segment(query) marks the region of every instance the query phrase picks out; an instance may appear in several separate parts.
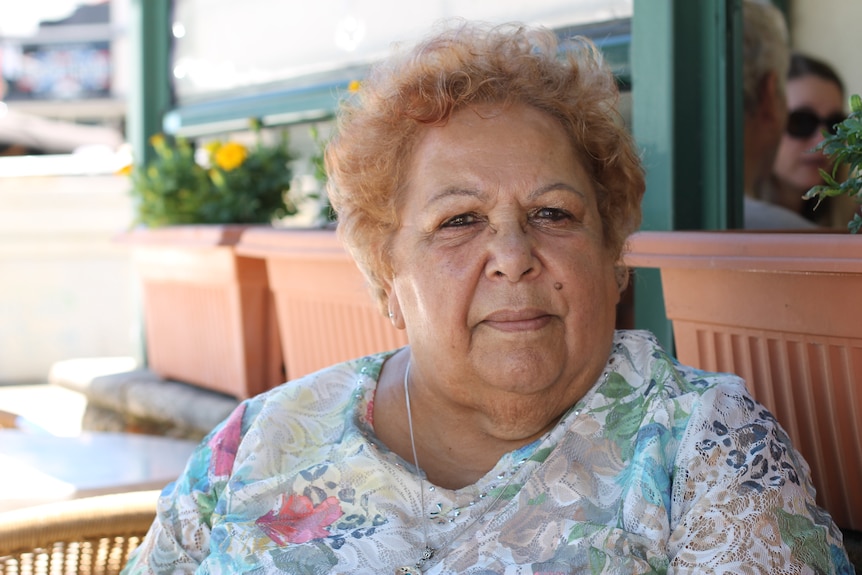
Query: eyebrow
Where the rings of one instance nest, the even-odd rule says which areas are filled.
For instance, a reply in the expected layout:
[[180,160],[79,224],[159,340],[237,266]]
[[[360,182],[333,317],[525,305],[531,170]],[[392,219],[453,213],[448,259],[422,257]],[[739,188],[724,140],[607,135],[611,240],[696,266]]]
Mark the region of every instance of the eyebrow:
[[583,199],[586,199],[586,194],[582,191],[570,185],[563,182],[552,182],[554,183],[547,184],[533,191],[529,196],[530,199],[534,199],[538,198],[544,194],[556,190],[561,190],[569,192],[579,196]]
[[[451,197],[469,197],[483,199],[484,193],[475,189],[450,186],[431,196],[426,204],[429,206],[447,199]],[[529,200],[534,200],[549,192],[556,190],[561,190],[572,193],[585,199],[586,195],[583,191],[563,182],[553,182],[542,186],[532,191],[528,196]]]
[[453,186],[449,186],[431,196],[425,204],[429,206],[440,202],[452,197],[473,197],[482,199],[483,195],[479,190],[463,188]]

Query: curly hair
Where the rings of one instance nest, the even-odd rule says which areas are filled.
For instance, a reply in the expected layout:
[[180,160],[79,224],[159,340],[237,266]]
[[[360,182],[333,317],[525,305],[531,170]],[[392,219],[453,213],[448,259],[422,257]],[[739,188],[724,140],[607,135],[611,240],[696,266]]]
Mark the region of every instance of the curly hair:
[[460,21],[444,23],[443,29],[407,51],[399,51],[373,68],[356,95],[341,104],[334,134],[325,151],[329,198],[338,216],[338,233],[368,280],[381,309],[385,309],[385,284],[392,276],[390,242],[400,225],[397,207],[408,178],[409,159],[423,129],[444,125],[455,112],[469,106],[490,103],[529,105],[557,119],[573,143],[577,154],[571,161],[583,161],[597,192],[598,207],[603,225],[605,246],[615,260],[619,259],[628,236],[638,228],[641,218],[640,202],[646,185],[637,150],[616,109],[619,93],[615,78],[605,65],[598,49],[586,38],[573,38],[561,43],[552,31],[518,24],[492,25]]

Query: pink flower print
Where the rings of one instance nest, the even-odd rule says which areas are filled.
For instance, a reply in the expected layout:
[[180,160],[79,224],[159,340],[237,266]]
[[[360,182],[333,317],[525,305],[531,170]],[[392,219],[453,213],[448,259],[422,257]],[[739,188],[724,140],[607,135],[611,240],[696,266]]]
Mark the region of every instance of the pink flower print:
[[343,515],[338,500],[334,497],[329,497],[321,503],[315,507],[309,498],[301,495],[290,495],[282,504],[280,509],[272,511],[257,519],[256,523],[272,540],[280,545],[305,543],[311,540],[326,537],[329,532],[324,528],[330,525]]
[[230,474],[237,454],[241,436],[241,426],[246,404],[241,404],[229,417],[225,424],[210,440],[208,444],[212,451],[210,468],[214,475],[221,476]]
[[373,399],[368,402],[365,415],[365,418],[369,425],[369,426],[373,427],[373,417],[374,401]]

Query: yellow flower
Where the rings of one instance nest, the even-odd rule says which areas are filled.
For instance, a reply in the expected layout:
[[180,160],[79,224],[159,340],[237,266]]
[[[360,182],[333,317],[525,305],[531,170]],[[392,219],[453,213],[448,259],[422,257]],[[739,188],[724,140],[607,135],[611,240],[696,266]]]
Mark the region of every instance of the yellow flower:
[[348,92],[351,93],[355,93],[359,91],[361,85],[360,81],[356,80],[353,80],[349,83],[348,88]]
[[120,168],[116,171],[116,175],[124,176],[128,176],[132,174],[134,166],[134,163],[130,163]]
[[215,164],[225,171],[231,171],[242,165],[248,155],[247,149],[241,144],[234,142],[229,142],[219,147],[215,152],[214,158]]
[[149,142],[154,148],[159,149],[165,145],[165,139],[164,135],[160,134],[155,134],[149,138]]

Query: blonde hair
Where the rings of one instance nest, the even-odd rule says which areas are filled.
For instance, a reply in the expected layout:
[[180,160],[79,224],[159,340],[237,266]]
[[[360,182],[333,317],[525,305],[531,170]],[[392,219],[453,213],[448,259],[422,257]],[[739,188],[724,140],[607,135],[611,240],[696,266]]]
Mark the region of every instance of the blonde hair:
[[641,164],[632,138],[622,124],[616,106],[619,94],[616,82],[595,46],[586,39],[572,39],[561,45],[552,31],[517,24],[493,25],[460,21],[444,23],[443,29],[407,51],[400,51],[373,68],[354,97],[344,102],[337,117],[336,128],[325,154],[329,196],[338,216],[338,233],[367,278],[382,310],[386,308],[384,286],[392,276],[390,243],[399,226],[397,204],[408,176],[406,169],[420,130],[445,124],[453,113],[468,106],[483,103],[523,103],[556,118],[572,140],[578,156],[571,161],[582,160],[596,188],[606,247],[615,259],[619,259],[627,237],[640,226],[641,214],[640,202],[645,186]]

